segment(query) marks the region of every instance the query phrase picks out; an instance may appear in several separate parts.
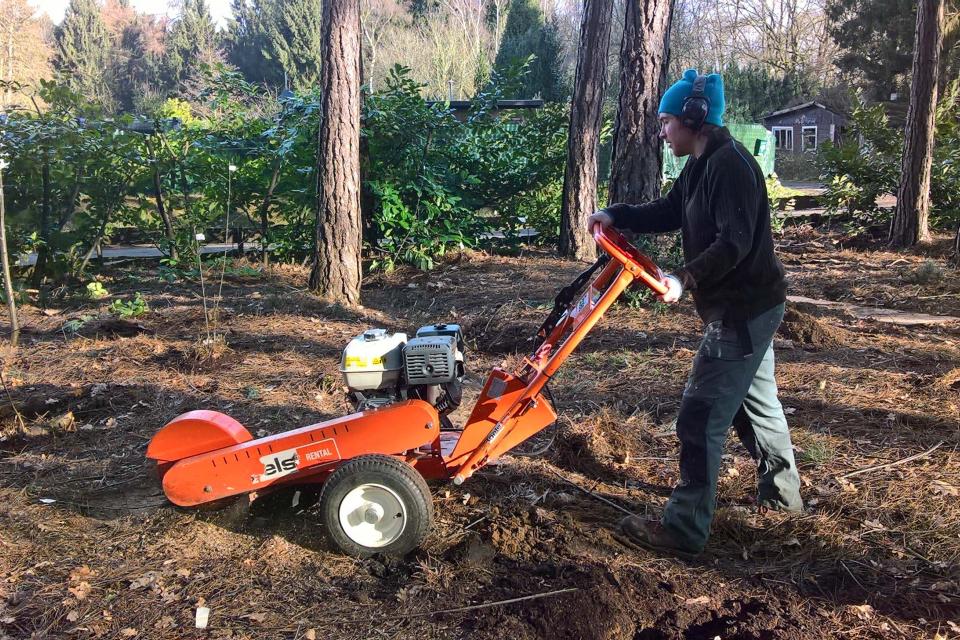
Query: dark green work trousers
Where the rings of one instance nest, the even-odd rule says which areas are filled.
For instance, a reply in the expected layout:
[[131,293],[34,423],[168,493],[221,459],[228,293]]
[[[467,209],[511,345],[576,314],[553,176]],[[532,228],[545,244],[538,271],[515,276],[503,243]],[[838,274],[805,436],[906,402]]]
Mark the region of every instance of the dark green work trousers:
[[777,393],[774,371],[773,337],[785,313],[783,303],[756,317],[732,327],[718,321],[707,325],[684,391],[676,426],[680,443],[680,480],[666,506],[662,520],[664,526],[677,536],[677,543],[694,551],[702,550],[708,539],[715,508],[718,476],[726,435],[732,424],[740,439],[758,465],[758,503],[771,509],[802,510],[799,488],[800,483],[787,424]]

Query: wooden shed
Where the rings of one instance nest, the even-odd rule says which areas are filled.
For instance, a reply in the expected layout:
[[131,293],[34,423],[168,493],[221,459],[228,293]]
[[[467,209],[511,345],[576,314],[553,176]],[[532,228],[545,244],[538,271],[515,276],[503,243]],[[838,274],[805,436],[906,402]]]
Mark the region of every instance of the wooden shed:
[[827,140],[837,144],[842,142],[843,132],[847,122],[846,116],[818,102],[810,101],[798,105],[773,112],[761,118],[763,125],[774,134],[777,153],[794,153],[813,152]]

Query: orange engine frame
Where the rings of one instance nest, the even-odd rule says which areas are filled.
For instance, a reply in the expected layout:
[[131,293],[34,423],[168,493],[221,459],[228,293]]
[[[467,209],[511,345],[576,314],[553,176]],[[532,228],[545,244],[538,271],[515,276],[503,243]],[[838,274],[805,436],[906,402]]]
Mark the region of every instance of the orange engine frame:
[[310,482],[321,482],[344,460],[366,454],[377,453],[398,456],[412,464],[427,479],[451,479],[459,485],[484,466],[556,421],[557,413],[541,392],[558,369],[620,295],[637,279],[657,293],[665,293],[658,268],[616,232],[597,228],[593,234],[599,245],[612,257],[578,300],[570,305],[533,354],[524,359],[517,371],[511,373],[495,368],[488,377],[475,406],[456,442],[441,435],[439,415],[433,406],[421,400],[409,400],[258,439],[233,418],[214,411],[192,411],[174,419],[158,432],[149,445],[145,456],[158,462],[166,495],[176,505],[193,506],[232,496]]

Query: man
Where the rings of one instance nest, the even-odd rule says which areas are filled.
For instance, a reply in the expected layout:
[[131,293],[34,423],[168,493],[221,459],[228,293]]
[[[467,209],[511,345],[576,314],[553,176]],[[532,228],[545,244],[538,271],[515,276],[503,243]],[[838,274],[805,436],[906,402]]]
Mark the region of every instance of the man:
[[786,420],[777,396],[772,340],[784,314],[786,285],[783,267],[774,252],[764,174],[750,153],[723,128],[724,96],[721,75],[702,76],[690,69],[666,91],[659,106],[660,134],[677,157],[691,156],[667,196],[643,205],[614,204],[588,217],[588,229],[600,224],[647,234],[681,230],[685,266],[663,280],[669,289],[660,299],[673,303],[689,290],[706,329],[683,393],[676,429],[680,443],[680,482],[672,494],[659,521],[630,516],[621,521],[622,532],[639,545],[682,555],[699,555],[707,541],[715,508],[718,473],[725,439],[731,423],[758,466],[758,505],[762,508],[793,511],[802,509],[798,475]]

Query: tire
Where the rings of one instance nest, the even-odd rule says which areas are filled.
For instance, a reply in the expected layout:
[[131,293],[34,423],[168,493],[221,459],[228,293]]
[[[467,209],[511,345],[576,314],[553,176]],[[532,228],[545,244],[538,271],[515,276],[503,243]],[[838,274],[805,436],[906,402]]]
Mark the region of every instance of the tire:
[[366,557],[376,554],[402,556],[420,546],[433,527],[433,505],[431,493],[423,477],[409,464],[392,456],[382,455],[364,455],[346,461],[324,482],[319,501],[320,514],[333,545],[346,555]]

